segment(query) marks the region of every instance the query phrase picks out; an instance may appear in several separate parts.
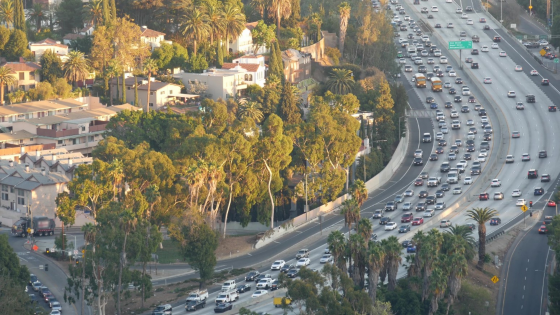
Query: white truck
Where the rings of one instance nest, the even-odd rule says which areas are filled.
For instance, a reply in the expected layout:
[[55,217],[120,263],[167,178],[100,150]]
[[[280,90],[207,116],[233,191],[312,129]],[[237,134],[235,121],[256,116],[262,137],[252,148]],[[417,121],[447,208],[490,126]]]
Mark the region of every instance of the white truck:
[[431,177],[428,179],[427,186],[430,187],[437,187],[441,182],[441,177]]
[[187,304],[192,301],[202,301],[207,299],[209,295],[207,290],[196,290],[198,291],[191,292],[187,298],[186,299],[186,304]]
[[266,278],[259,280],[259,281],[256,286],[257,289],[268,289],[271,287],[272,283],[274,280],[270,278]]
[[225,282],[224,283],[221,288],[221,291],[224,292],[226,292],[237,289],[236,288],[236,281],[234,280],[229,280]]
[[239,295],[234,288],[233,290],[220,292],[218,295],[218,296],[215,301],[216,305],[222,303],[231,303],[239,299]]

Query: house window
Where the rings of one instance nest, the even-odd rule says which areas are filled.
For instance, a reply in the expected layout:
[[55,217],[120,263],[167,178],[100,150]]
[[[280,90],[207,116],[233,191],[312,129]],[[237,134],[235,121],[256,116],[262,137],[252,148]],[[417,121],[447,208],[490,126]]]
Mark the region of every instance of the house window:
[[9,200],[8,197],[10,196],[6,193],[2,193],[2,200],[6,200],[5,201]]
[[30,138],[30,141],[33,141],[34,139],[35,138]]
[[131,90],[131,87],[127,87],[127,90]]
[[88,138],[88,142],[93,142],[94,140],[94,136],[89,136]]
[[10,187],[10,193],[14,193],[14,188],[12,187]]
[[9,190],[8,191],[8,186],[6,185],[2,185],[2,192],[8,192]]
[[79,139],[72,139],[72,143],[73,145],[78,144],[80,143],[77,141]]
[[25,205],[25,198],[23,197],[18,197],[17,199],[18,205]]
[[86,131],[86,127],[85,126],[81,126],[83,127],[81,128],[84,133]]
[[25,72],[20,72],[19,75],[19,80],[25,80]]
[[151,90],[150,95],[154,95],[154,92],[152,91]]
[[173,90],[169,90],[169,94],[173,94]]
[[152,107],[153,107],[153,103],[149,103],[149,106]]
[[63,144],[63,140],[58,140],[58,142],[57,142],[59,145]]

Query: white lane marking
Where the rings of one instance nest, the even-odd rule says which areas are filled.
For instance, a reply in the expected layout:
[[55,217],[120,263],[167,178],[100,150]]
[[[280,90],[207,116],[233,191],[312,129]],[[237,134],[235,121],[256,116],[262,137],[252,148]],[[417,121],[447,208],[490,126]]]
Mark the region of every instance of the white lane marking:
[[550,253],[550,246],[549,249],[547,252],[547,256],[545,261],[545,265],[543,275],[543,283],[541,293],[541,297],[540,310],[539,314],[542,314],[542,307],[544,296],[544,289],[545,285],[546,269],[547,264],[549,255]]

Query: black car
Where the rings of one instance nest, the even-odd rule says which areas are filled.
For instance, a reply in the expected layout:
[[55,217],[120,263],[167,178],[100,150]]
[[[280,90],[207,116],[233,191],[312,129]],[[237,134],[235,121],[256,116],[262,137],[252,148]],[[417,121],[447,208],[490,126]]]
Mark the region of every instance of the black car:
[[557,107],[553,105],[552,105],[548,107],[548,111],[551,112],[555,112],[557,111]]
[[547,79],[542,79],[541,84],[541,85],[546,86],[550,85],[549,84],[549,80]]
[[214,308],[214,312],[217,313],[221,313],[225,312],[229,310],[232,310],[233,305],[230,303],[220,303]]
[[287,277],[292,278],[293,278],[297,277],[298,273],[298,269],[290,269],[287,274]]
[[236,293],[242,293],[247,292],[251,290],[251,286],[248,284],[243,284],[238,286],[236,291],[238,292]]
[[483,28],[483,30],[490,30],[490,29],[489,25],[485,25]]
[[447,144],[446,140],[444,140],[442,139],[438,141],[438,146],[446,146]]
[[546,150],[543,150],[539,151],[539,158],[547,158],[547,152]]
[[444,152],[443,148],[440,146],[436,148],[435,151],[437,154],[443,154]]
[[470,160],[472,159],[472,155],[469,153],[465,153],[463,156],[463,160]]
[[419,202],[416,207],[415,209],[418,213],[420,211],[424,211],[426,210],[426,206],[424,202]]
[[476,225],[473,223],[469,223],[465,225],[471,230],[471,231],[476,230]]
[[441,24],[437,23],[436,25],[435,23],[435,28],[441,28]]
[[450,189],[450,187],[448,183],[444,183],[443,185],[442,183],[441,190],[445,191],[449,191]]
[[458,103],[462,102],[462,97],[460,96],[455,96],[454,98],[454,102]]
[[463,82],[462,78],[458,77],[455,79],[455,83],[458,84],[463,84]]
[[446,103],[445,101],[444,107],[447,108],[453,108],[453,103],[448,101]]
[[411,230],[410,225],[408,224],[404,224],[400,226],[398,232],[401,233],[405,233]]
[[526,102],[529,103],[535,103],[536,101],[536,99],[534,95],[528,94],[530,95],[526,95]]
[[413,244],[411,240],[406,240],[402,242],[402,246],[405,248],[406,248]]
[[479,53],[478,49],[472,49],[471,54],[472,55],[478,55]]
[[473,62],[472,64],[471,62],[471,69],[479,69],[479,64],[477,62]]
[[491,141],[492,137],[493,136],[489,133],[485,133],[483,136],[483,140],[486,141]]
[[443,172],[448,172],[450,170],[450,166],[449,163],[444,162],[440,167],[440,171]]
[[420,191],[418,196],[420,197],[418,198],[426,198],[428,196],[428,192],[426,191]]
[[423,161],[422,158],[416,157],[415,159],[414,157],[413,164],[416,165],[423,165]]
[[38,279],[36,275],[32,274],[30,274],[30,278],[29,285],[31,285],[35,282],[39,280]]
[[470,108],[466,105],[465,105],[461,107],[461,111],[462,113],[466,113],[470,112]]
[[475,146],[473,145],[470,145],[466,146],[466,151],[469,152],[474,152],[475,150]]
[[256,271],[250,271],[245,277],[245,281],[255,281],[255,280],[260,274],[260,272]]
[[389,222],[390,222],[391,219],[388,217],[382,217],[379,222],[380,225],[385,225]]
[[456,94],[456,89],[454,88],[450,88],[449,90],[449,94]]
[[438,155],[434,153],[435,154],[431,154],[429,158],[430,161],[437,161],[438,159]]
[[435,101],[434,97],[429,96],[431,97],[426,97],[426,103],[430,104],[431,103],[435,102]]
[[426,197],[426,203],[427,205],[431,205],[435,204],[436,198],[434,195],[431,195]]
[[287,265],[289,264],[285,264],[280,270],[281,273],[286,273],[291,269],[295,268],[295,265],[293,264]]
[[472,167],[471,170],[471,175],[480,175],[481,172],[480,167]]
[[194,301],[190,301],[186,304],[185,308],[187,312],[191,311],[195,311],[199,309],[204,308],[206,305],[206,300],[196,300]]
[[490,225],[497,225],[501,224],[501,219],[499,218],[492,218],[490,221]]
[[273,291],[278,289],[279,287],[279,282],[280,281],[276,280],[274,281],[273,281],[270,287],[270,291]]
[[487,113],[486,109],[482,108],[480,108],[479,111],[478,115],[481,116],[486,116],[487,114]]
[[442,190],[437,190],[435,194],[436,198],[441,198],[445,196],[445,192]]

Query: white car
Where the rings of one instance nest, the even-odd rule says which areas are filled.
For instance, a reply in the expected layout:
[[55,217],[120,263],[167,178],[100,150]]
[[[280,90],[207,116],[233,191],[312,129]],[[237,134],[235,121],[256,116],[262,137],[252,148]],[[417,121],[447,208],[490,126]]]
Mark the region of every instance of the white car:
[[446,0],[446,3],[452,3],[452,0]]
[[525,199],[517,199],[516,204],[516,206],[522,206],[526,204],[526,203]]
[[481,51],[484,52],[488,52],[489,50],[488,46],[485,45],[481,47]]
[[467,21],[467,25],[474,25],[474,23],[472,19],[468,19]]
[[439,60],[440,62],[440,64],[447,64],[448,62],[448,61],[447,57],[443,56],[440,56]]
[[489,77],[485,77],[483,81],[484,84],[490,84],[492,83],[492,79]]
[[48,314],[53,315],[61,315],[61,311],[59,310],[53,310]]
[[454,70],[450,70],[452,71],[449,71],[449,77],[456,77],[456,72]]
[[464,19],[468,19],[468,15],[466,13],[462,13],[461,18]]
[[457,8],[456,11],[456,13],[462,13],[463,12],[462,8]]
[[512,197],[518,197],[522,195],[522,193],[520,189],[514,189],[512,193]]
[[491,183],[491,187],[500,187],[501,185],[501,181],[498,179],[493,179]]
[[321,264],[326,263],[332,263],[333,261],[333,256],[330,254],[325,254],[321,257],[320,262]]
[[463,183],[464,181],[464,185],[470,185],[474,182],[473,181],[471,177],[465,177]]
[[492,49],[499,49],[499,47],[497,43],[493,43],[491,46]]
[[405,58],[400,58],[399,60],[399,64],[406,64],[406,62]]
[[518,65],[516,65],[514,69],[516,72],[521,72],[523,70],[522,66]]
[[514,159],[513,155],[507,155],[506,158],[506,163],[514,163]]
[[485,156],[483,157],[487,157],[488,155],[488,151],[485,149],[480,149],[479,154]]
[[268,291],[266,290],[257,290],[253,293],[252,298],[254,298],[258,297],[268,294]]
[[308,258],[302,258],[298,260],[296,264],[296,267],[307,266],[310,264],[310,259]]
[[424,211],[423,216],[424,217],[433,217],[434,213],[435,213],[434,209],[428,209]]
[[284,260],[283,260],[278,260],[274,262],[271,266],[271,270],[280,270],[283,266],[284,268],[285,262]]
[[443,133],[439,132],[437,132],[436,135],[436,140],[442,140],[444,137]]
[[507,53],[504,51],[500,51],[499,56],[502,57],[507,57]]
[[434,12],[438,12],[439,11],[437,6],[432,6],[431,11]]
[[484,154],[479,154],[477,158],[477,161],[481,162],[485,162],[486,160],[486,156],[482,155]]
[[462,192],[462,188],[460,187],[455,187],[452,192],[453,192],[453,195],[461,194]]
[[397,223],[395,222],[388,222],[385,227],[385,231],[391,231],[397,228]]
[[531,70],[530,73],[531,76],[538,76],[539,74],[537,70]]
[[454,27],[453,23],[448,23],[447,26],[447,28],[453,28]]

